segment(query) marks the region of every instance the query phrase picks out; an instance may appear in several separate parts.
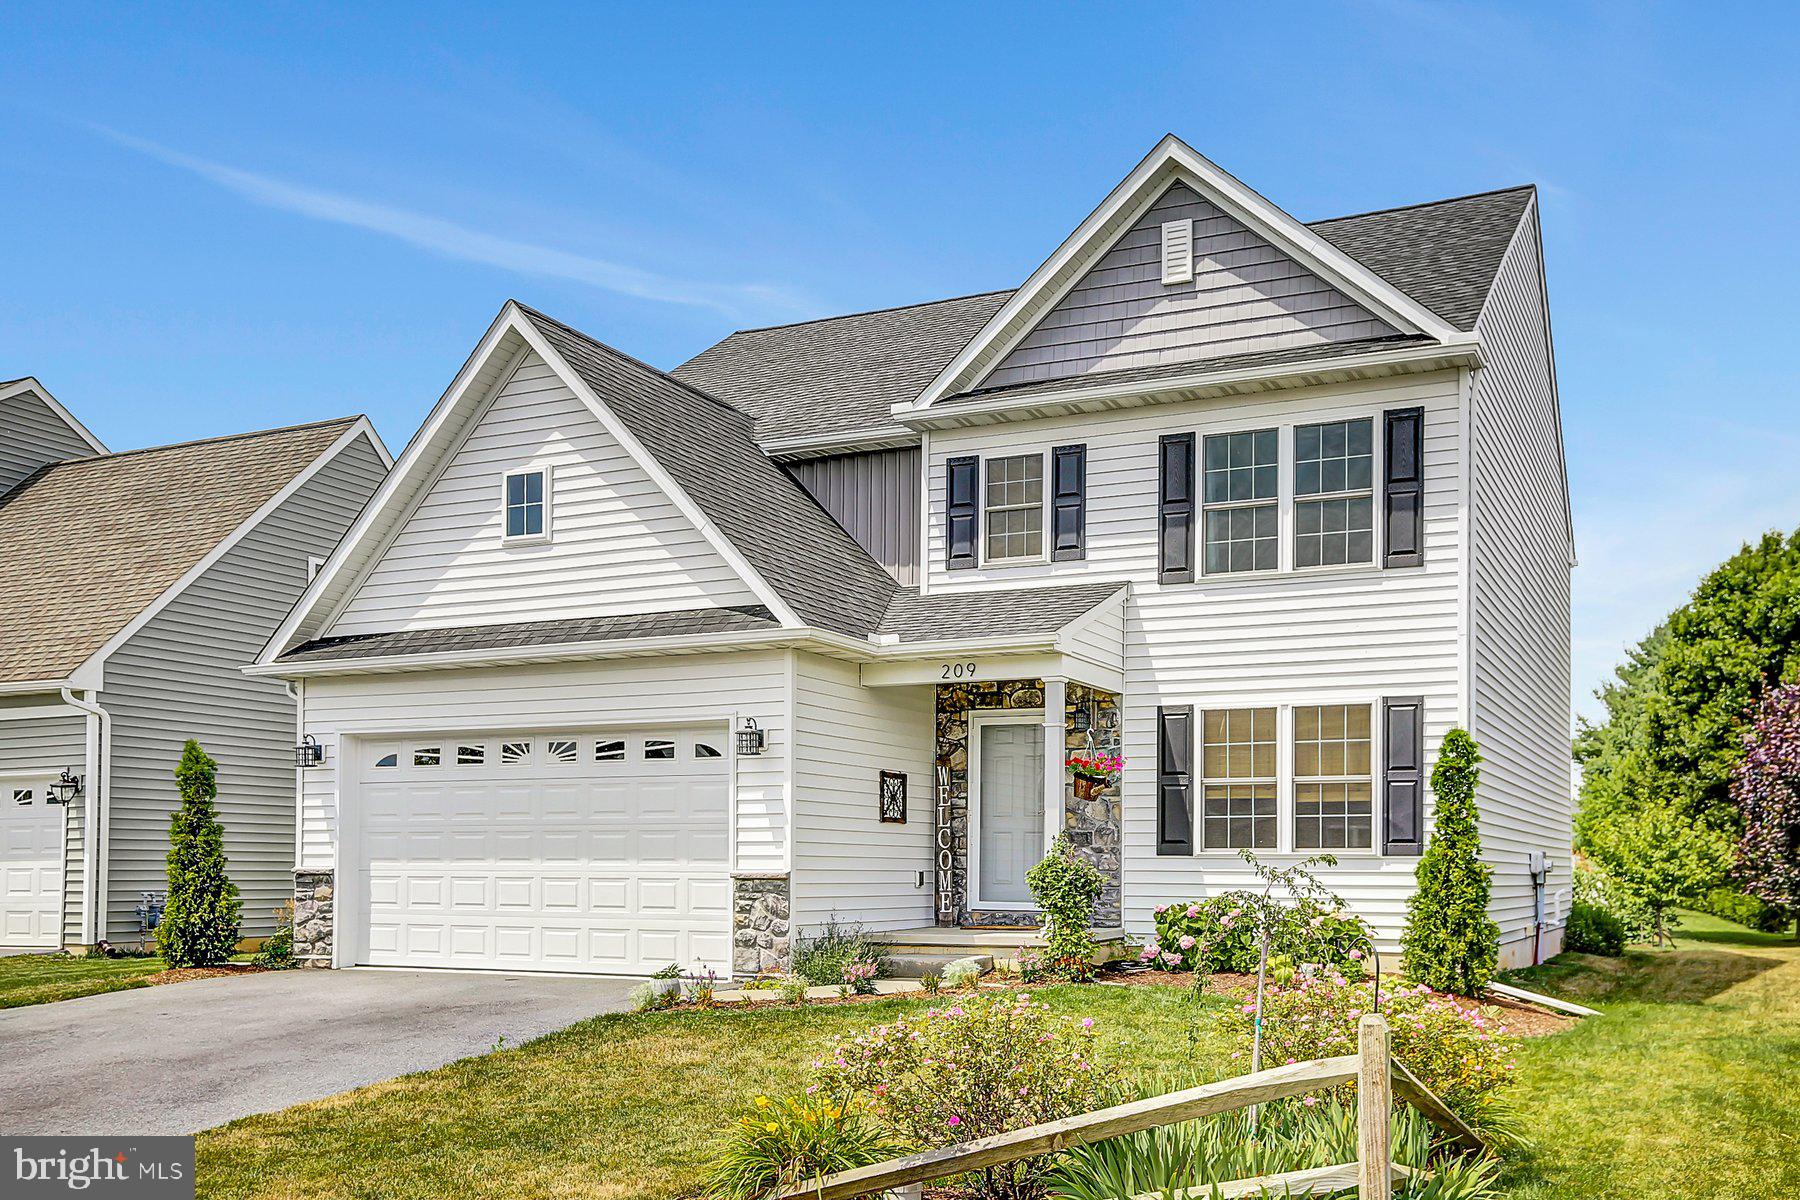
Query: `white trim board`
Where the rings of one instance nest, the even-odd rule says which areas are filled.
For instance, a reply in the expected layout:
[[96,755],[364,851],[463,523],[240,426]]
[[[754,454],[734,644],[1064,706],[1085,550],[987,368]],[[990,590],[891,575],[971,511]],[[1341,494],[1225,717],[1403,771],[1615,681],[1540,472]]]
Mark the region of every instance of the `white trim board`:
[[106,455],[112,453],[99,439],[40,383],[33,377],[28,377],[0,386],[0,400],[29,392],[44,402],[46,406],[90,447],[96,455]]

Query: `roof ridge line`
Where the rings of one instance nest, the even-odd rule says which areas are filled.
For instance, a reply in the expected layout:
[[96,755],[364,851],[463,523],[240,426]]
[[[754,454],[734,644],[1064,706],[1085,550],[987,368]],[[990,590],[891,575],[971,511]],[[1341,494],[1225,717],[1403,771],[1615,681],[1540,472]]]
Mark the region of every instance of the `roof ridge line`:
[[285,426],[276,427],[118,451],[64,460],[46,466],[59,467],[110,461],[133,456],[302,431],[339,424],[348,425],[364,419],[366,414],[355,414]]
[[977,292],[929,300],[886,306],[873,309],[831,315],[758,327],[751,327],[734,330],[727,338],[741,334],[772,331],[863,316],[878,315],[913,308],[924,307],[1016,292],[1018,287],[1011,287]]
[[1519,191],[1535,191],[1537,186],[1534,182],[1507,186],[1468,194],[1387,207],[1317,219],[1305,223],[1309,228],[1341,221],[1413,210],[1506,194]]
[[702,399],[712,403],[744,421],[753,431],[755,420],[751,415],[724,399],[697,387],[678,377],[539,310],[515,299],[511,302],[528,314],[548,322],[604,350],[620,359],[651,372]]

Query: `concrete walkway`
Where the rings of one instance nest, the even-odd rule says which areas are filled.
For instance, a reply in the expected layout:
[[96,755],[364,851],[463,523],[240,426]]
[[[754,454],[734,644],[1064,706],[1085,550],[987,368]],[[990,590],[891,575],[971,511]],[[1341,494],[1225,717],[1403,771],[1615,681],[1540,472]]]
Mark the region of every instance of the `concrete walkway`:
[[502,1036],[509,1047],[600,1013],[624,1010],[634,980],[483,973],[370,970],[335,971],[294,970],[156,986],[0,1011],[0,1134],[156,1135],[192,1133],[249,1114],[271,1111],[491,1050]]

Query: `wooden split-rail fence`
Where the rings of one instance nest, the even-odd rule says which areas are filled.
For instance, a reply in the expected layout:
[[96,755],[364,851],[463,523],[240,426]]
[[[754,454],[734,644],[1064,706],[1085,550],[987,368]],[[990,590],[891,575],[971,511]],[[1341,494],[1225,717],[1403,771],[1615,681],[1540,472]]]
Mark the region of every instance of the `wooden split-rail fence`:
[[1410,1104],[1462,1149],[1481,1150],[1482,1139],[1390,1053],[1388,1024],[1383,1016],[1367,1015],[1359,1023],[1358,1054],[1292,1064],[888,1161],[807,1181],[781,1194],[779,1200],[847,1200],[1006,1164],[1152,1128],[1210,1116],[1308,1092],[1355,1082],[1358,1111],[1358,1153],[1356,1162],[1193,1187],[1182,1194],[1195,1200],[1263,1195],[1296,1196],[1356,1190],[1359,1200],[1391,1200],[1394,1182],[1410,1173],[1390,1158],[1390,1117],[1395,1098]]

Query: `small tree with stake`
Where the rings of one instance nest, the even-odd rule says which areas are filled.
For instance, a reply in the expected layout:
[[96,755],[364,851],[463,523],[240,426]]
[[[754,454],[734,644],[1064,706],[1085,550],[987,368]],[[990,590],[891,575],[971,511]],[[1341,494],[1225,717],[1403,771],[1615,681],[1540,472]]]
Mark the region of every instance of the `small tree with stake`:
[[1789,684],[1767,691],[1756,708],[1753,727],[1745,741],[1746,752],[1732,772],[1730,794],[1744,822],[1738,846],[1737,872],[1748,892],[1796,916],[1796,938],[1800,940],[1800,685]]
[[1497,964],[1499,929],[1488,913],[1492,870],[1481,861],[1476,795],[1481,757],[1475,740],[1463,729],[1452,729],[1444,738],[1430,781],[1436,800],[1433,835],[1416,871],[1418,887],[1408,902],[1408,920],[1401,940],[1405,975],[1436,990],[1472,996],[1490,979]]
[[155,931],[159,949],[170,968],[215,965],[227,961],[238,940],[241,904],[237,888],[227,874],[222,827],[214,811],[217,765],[194,740],[188,740],[175,773],[181,804],[171,817],[167,872],[168,892],[162,919]]

